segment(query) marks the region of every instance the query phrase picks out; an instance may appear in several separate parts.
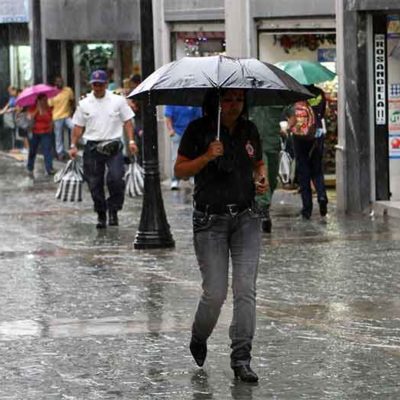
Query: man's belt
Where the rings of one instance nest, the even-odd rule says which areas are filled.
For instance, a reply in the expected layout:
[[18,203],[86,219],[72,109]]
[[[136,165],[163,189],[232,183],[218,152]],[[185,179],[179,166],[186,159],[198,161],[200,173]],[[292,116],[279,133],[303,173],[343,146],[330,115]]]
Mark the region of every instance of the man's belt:
[[203,212],[208,214],[212,214],[229,215],[234,216],[238,214],[251,207],[251,203],[236,204],[214,205],[204,205],[196,203],[194,207],[197,211]]

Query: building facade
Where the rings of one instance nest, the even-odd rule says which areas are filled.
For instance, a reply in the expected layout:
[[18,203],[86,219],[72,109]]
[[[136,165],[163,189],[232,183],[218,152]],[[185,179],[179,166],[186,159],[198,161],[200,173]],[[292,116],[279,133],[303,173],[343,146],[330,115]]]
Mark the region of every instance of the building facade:
[[[272,63],[289,59],[308,59],[327,63],[336,71],[339,79],[328,89],[332,91],[332,130],[336,129],[328,167],[336,174],[338,209],[347,212],[367,212],[375,201],[400,201],[400,67],[400,32],[399,28],[400,4],[397,0],[355,0],[350,2],[341,0],[153,0],[153,7],[156,67],[184,56],[202,56],[216,54],[257,58]],[[85,89],[89,59],[106,58],[106,67],[114,72],[113,78],[119,86],[123,79],[133,72],[140,72],[140,51],[139,0],[133,0],[40,0],[3,0],[0,5],[0,95],[4,103],[7,84],[24,85],[31,79],[32,69],[26,61],[32,34],[32,22],[29,18],[29,4],[39,1],[41,21],[42,73],[45,80],[50,81],[55,74],[61,73],[78,94]],[[165,176],[169,174],[169,146],[162,115],[159,111],[160,170]]]
[[372,205],[381,202],[397,202],[400,198],[400,163],[399,156],[400,140],[400,67],[400,5],[398,1],[382,0],[378,1],[356,0],[351,2],[337,0],[337,24],[339,56],[338,61],[340,82],[339,113],[339,134],[337,158],[338,204],[340,208],[347,211],[362,212],[368,211]]

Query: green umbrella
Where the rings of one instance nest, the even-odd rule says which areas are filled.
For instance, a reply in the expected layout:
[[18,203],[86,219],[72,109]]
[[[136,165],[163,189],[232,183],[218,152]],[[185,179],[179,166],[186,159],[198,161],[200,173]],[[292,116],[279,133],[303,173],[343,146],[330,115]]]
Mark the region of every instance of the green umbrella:
[[290,60],[292,61],[279,62],[274,65],[286,72],[300,83],[304,85],[308,85],[322,82],[329,81],[335,78],[336,74],[332,72],[318,62],[314,62],[303,60]]

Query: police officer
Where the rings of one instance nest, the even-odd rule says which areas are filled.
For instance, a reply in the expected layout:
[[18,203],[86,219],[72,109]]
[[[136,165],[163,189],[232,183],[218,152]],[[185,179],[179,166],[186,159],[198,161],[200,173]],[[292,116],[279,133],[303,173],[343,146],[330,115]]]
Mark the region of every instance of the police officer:
[[[77,155],[77,145],[82,135],[85,140],[85,144],[83,156],[84,175],[89,187],[94,204],[94,209],[98,216],[97,229],[106,228],[108,210],[108,225],[113,226],[118,226],[118,211],[122,209],[124,198],[125,185],[124,180],[124,162],[122,150],[122,137],[124,128],[129,139],[129,150],[133,153],[137,152],[132,121],[134,114],[124,97],[116,95],[107,90],[107,73],[102,70],[96,70],[91,75],[90,81],[92,92],[80,101],[73,117],[74,128],[72,132],[71,145],[69,152],[70,157],[74,159]],[[105,199],[104,182],[106,166],[107,174],[106,182],[109,193],[109,197]]]

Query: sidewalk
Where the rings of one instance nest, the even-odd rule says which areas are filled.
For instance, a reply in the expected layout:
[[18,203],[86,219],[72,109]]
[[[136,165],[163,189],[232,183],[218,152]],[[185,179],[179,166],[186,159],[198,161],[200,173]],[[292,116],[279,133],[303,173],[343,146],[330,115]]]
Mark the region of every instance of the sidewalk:
[[336,216],[334,200],[329,205],[329,217],[323,220],[315,213],[309,222],[297,218],[300,198],[296,193],[278,191],[273,202],[273,234],[263,235],[257,288],[257,328],[254,340],[252,365],[260,377],[259,385],[243,384],[234,380],[229,364],[230,353],[228,332],[232,313],[232,297],[230,292],[217,326],[208,342],[209,351],[204,368],[200,369],[194,364],[188,349],[192,319],[201,292],[199,271],[193,249],[191,226],[191,187],[187,185],[179,191],[170,191],[168,186],[163,188],[165,210],[176,245],[175,249],[134,250],[133,243],[141,214],[142,198],[127,199],[120,217],[121,226],[96,231],[92,203],[86,188],[82,203],[63,203],[54,198],[56,186],[39,168],[35,182],[26,177],[23,163],[0,153],[0,191],[2,198],[0,217],[0,372],[0,400],[7,400],[133,400],[179,400],[352,399],[395,399],[399,397],[400,361],[399,323],[400,319],[400,272],[399,267],[400,229],[397,222],[379,217],[353,216]]

